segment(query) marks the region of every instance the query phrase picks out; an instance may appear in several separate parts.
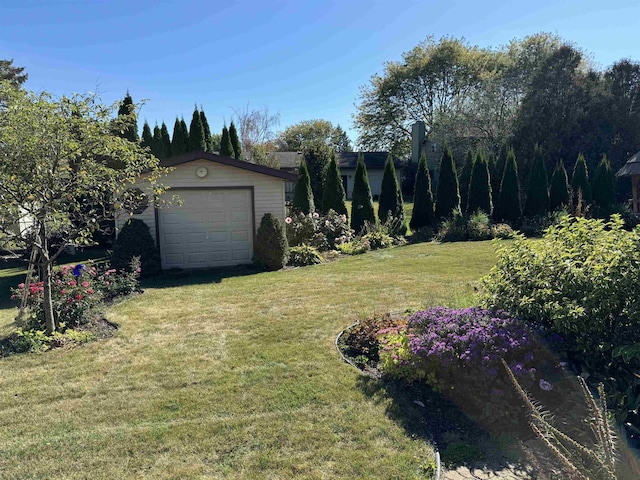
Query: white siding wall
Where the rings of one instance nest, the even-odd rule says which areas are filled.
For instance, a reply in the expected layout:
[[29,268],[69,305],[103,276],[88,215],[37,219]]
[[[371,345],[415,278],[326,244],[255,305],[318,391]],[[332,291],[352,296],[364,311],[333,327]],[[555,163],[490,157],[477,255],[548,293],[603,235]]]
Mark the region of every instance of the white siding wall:
[[[381,191],[381,187],[384,170],[382,169],[372,169],[367,171],[367,173],[369,180],[372,196],[379,196]],[[341,175],[347,175],[347,198],[351,200],[353,191],[355,174],[355,169],[341,169]],[[402,169],[396,169],[396,174],[398,178],[398,182],[401,182]]]
[[[160,180],[162,184],[176,190],[175,194],[179,195],[181,187],[254,187],[254,197],[255,219],[254,234],[257,229],[264,214],[271,213],[284,223],[285,215],[285,180],[258,173],[205,160],[197,160],[184,164],[178,165],[165,177]],[[149,227],[152,235],[155,240],[156,232],[154,208],[150,205],[143,213],[134,215],[134,217],[144,221]],[[208,175],[202,179],[196,176],[196,169],[201,166],[208,168]],[[128,218],[125,214],[117,218],[117,225],[119,229]],[[180,208],[177,204],[161,208]],[[172,196],[171,188],[166,194],[168,198]]]

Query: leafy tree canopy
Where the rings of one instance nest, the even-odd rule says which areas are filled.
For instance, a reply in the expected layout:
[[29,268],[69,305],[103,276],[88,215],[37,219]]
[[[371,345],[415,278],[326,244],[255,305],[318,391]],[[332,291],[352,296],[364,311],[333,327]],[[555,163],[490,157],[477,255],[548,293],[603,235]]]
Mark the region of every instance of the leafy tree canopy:
[[334,149],[335,152],[346,151],[352,151],[351,143],[345,131],[338,125],[335,127],[327,120],[316,119],[314,120],[306,120],[290,126],[278,134],[276,143],[279,151],[303,151],[304,149],[316,144],[323,144]]

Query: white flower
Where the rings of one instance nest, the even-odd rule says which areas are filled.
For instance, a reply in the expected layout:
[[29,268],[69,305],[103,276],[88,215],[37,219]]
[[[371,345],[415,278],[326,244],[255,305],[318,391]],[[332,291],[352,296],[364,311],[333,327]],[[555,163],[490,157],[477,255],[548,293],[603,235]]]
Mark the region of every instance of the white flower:
[[290,224],[292,223],[292,218],[290,217],[286,217],[285,222],[285,223]]
[[553,389],[553,385],[543,379],[540,379],[539,382],[539,386],[542,390],[547,391],[549,391]]

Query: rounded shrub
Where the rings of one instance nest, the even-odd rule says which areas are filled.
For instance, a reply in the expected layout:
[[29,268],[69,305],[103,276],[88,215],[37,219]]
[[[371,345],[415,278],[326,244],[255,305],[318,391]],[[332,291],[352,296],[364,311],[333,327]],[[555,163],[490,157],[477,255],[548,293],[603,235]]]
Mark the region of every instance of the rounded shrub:
[[322,257],[316,248],[309,245],[303,244],[301,245],[290,247],[288,265],[295,266],[305,266],[318,264],[322,263]]
[[161,269],[160,254],[155,242],[150,233],[149,228],[144,221],[134,218],[129,218],[121,229],[113,245],[113,252],[111,258],[111,264],[115,269],[122,270],[129,268],[134,257],[140,257],[141,277],[147,277],[158,273]]
[[262,217],[260,226],[257,231],[256,244],[254,248],[254,262],[258,265],[270,270],[278,270],[284,267],[287,263],[289,255],[289,248],[286,236],[282,225],[278,219],[270,213],[267,213]]

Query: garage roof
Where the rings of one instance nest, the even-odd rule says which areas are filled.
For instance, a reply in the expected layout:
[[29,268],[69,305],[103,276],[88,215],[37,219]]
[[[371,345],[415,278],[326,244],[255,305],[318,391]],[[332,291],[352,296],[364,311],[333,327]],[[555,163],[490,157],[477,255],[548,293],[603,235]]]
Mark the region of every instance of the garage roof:
[[640,175],[640,152],[638,152],[631,157],[621,169],[617,172],[616,176],[621,177],[625,176]]
[[206,160],[258,173],[279,178],[290,181],[297,181],[297,175],[289,172],[251,163],[244,161],[207,152],[201,151],[194,151],[180,155],[160,160],[160,166],[165,167],[171,167],[197,160]]

